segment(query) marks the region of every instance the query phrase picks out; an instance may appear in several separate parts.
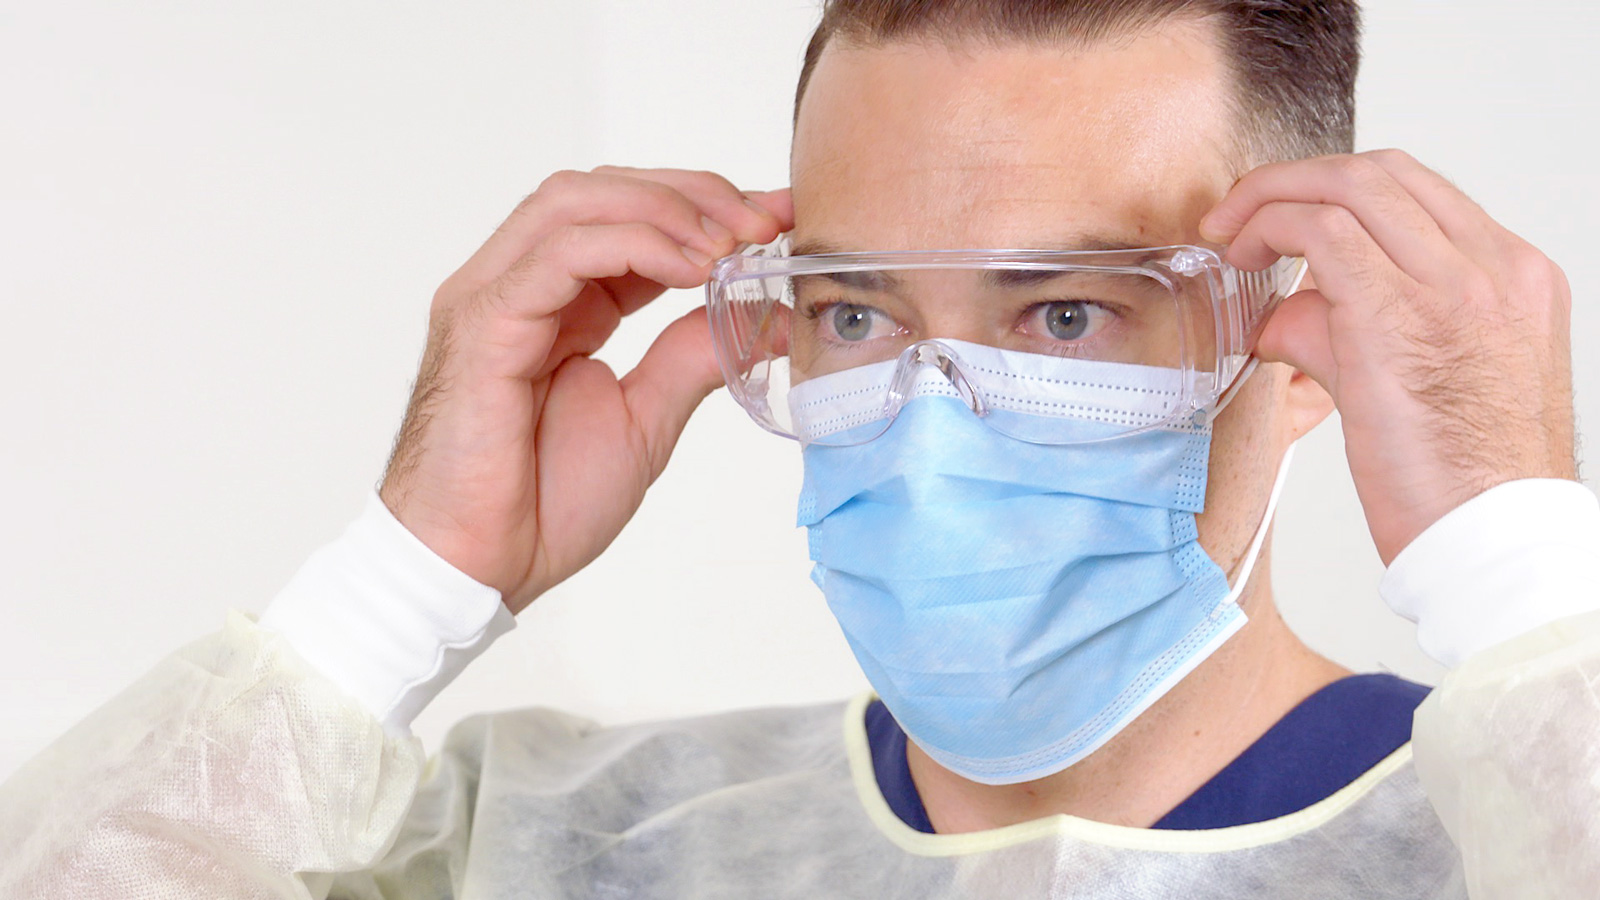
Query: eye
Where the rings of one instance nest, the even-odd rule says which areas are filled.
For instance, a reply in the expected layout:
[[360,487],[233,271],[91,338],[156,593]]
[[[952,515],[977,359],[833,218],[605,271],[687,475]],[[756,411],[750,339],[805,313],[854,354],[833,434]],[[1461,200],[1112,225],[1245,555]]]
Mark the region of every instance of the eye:
[[833,337],[841,341],[854,343],[891,334],[896,330],[893,321],[872,307],[846,303],[836,303],[822,313]]
[[1112,314],[1102,306],[1088,301],[1054,301],[1039,304],[1029,313],[1027,329],[1039,335],[1066,342],[1083,340],[1099,332],[1108,322]]

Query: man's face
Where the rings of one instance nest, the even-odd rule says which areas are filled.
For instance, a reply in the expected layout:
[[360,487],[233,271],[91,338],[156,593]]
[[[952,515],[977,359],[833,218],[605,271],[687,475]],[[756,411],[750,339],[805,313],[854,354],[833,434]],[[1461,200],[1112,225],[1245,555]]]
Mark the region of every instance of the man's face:
[[[865,49],[832,43],[819,61],[803,101],[793,144],[791,180],[796,213],[795,244],[843,250],[1010,248],[1072,248],[1085,239],[1142,247],[1199,242],[1198,221],[1230,188],[1238,167],[1228,73],[1206,22],[1182,21],[1087,49],[1025,44],[894,43]],[[1255,529],[1287,437],[1279,412],[1284,374],[1265,366],[1217,422],[1206,511],[1199,519],[1201,545],[1230,573]]]

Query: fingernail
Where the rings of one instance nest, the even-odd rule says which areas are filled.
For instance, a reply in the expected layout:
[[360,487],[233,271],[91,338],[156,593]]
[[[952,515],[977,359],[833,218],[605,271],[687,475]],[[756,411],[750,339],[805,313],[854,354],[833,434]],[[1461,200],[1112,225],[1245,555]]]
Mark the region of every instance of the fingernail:
[[764,217],[769,218],[774,215],[769,210],[752,199],[746,197],[744,201],[746,205]]
[[1216,243],[1225,243],[1229,235],[1224,231],[1220,222],[1211,215],[1207,215],[1199,222],[1198,231],[1203,239]]
[[713,242],[719,245],[726,241],[731,240],[733,236],[732,232],[711,218],[702,215],[701,222],[702,228],[706,235]]
[[704,267],[710,264],[712,260],[710,256],[700,251],[688,246],[683,246],[681,250],[684,256],[697,267]]

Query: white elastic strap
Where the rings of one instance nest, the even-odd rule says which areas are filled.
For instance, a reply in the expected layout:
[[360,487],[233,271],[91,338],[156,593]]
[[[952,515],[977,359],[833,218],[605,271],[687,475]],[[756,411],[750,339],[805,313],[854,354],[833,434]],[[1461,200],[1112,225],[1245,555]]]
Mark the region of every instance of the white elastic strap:
[[1271,525],[1280,496],[1285,483],[1296,444],[1291,444],[1287,449],[1281,462],[1263,516],[1227,598],[1223,601],[1223,605],[1235,603],[1239,600],[1249,581],[1250,575],[1258,559]]
[[1206,422],[1214,422],[1216,418],[1233,400],[1249,378],[1256,370],[1260,360],[1252,354],[1247,360],[1240,373],[1225,390],[1206,417]]

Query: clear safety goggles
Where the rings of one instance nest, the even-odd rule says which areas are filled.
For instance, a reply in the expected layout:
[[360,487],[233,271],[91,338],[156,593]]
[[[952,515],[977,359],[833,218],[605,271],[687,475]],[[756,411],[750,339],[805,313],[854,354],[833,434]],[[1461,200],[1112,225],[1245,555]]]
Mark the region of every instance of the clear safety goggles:
[[1203,427],[1225,406],[1255,360],[1250,354],[1260,326],[1278,302],[1298,288],[1305,261],[1288,257],[1260,272],[1239,271],[1206,247],[1182,246],[1106,251],[962,250],[834,253],[790,256],[787,237],[717,261],[707,285],[708,309],[718,358],[730,392],[762,428],[807,443],[853,446],[882,435],[907,401],[926,394],[960,398],[991,428],[1033,443],[1066,444],[1105,440],[1157,429]]

